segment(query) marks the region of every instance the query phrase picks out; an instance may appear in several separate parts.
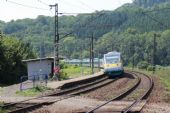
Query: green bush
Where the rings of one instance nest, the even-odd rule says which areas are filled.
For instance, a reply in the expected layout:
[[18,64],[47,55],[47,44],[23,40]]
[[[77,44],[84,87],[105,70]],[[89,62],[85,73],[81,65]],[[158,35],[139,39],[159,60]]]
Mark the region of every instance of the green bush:
[[60,63],[60,69],[65,69],[69,67],[68,64],[63,61],[61,62]]
[[154,66],[150,65],[147,67],[147,71],[153,71],[154,70]]
[[76,64],[75,63],[74,68],[78,68],[78,65]]
[[64,62],[61,62],[59,66],[61,70],[62,68],[63,70],[65,63]]
[[147,69],[147,68],[149,65],[149,63],[145,61],[142,61],[138,63],[137,66],[139,69]]
[[64,66],[64,69],[67,69],[69,67],[66,63]]
[[69,79],[69,76],[67,75],[68,74],[62,71],[60,73],[60,80],[64,80]]
[[155,67],[158,71],[159,70],[163,69],[163,67],[159,65],[155,65],[157,66]]

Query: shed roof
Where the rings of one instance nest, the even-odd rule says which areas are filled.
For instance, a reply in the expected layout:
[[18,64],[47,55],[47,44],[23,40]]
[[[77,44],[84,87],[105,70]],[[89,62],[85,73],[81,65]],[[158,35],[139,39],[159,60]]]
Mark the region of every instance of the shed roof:
[[53,61],[55,59],[52,57],[46,57],[44,58],[39,58],[33,59],[21,60],[24,62],[33,62],[43,60],[41,61],[45,60],[49,60]]

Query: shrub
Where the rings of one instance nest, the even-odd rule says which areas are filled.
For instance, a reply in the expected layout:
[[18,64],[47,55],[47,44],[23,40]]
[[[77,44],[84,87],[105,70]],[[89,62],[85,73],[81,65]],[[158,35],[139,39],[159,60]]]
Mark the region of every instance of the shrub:
[[163,69],[163,67],[159,65],[155,65],[157,66],[155,68],[159,70]]
[[69,64],[65,63],[67,62],[61,61],[60,64],[60,69],[65,69],[69,67]]
[[64,69],[67,69],[69,67],[66,63],[64,66]]
[[64,80],[69,79],[69,76],[67,75],[68,74],[62,71],[60,73],[60,80]]
[[61,62],[59,66],[61,68],[59,69],[64,69],[64,67],[65,63],[63,62]]
[[138,63],[137,66],[139,69],[147,69],[147,68],[149,65],[149,63],[145,61],[142,61]]
[[147,71],[153,71],[154,70],[154,66],[150,65],[147,67]]
[[78,64],[76,64],[75,63],[74,68],[78,68]]

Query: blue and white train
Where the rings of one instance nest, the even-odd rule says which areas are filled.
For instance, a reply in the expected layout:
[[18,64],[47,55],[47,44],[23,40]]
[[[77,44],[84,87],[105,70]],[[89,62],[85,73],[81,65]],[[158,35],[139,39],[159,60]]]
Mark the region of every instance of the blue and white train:
[[122,75],[124,72],[124,71],[121,58],[121,53],[120,52],[112,51],[114,52],[110,52],[106,54],[104,54],[103,62],[104,72],[104,73],[111,77],[118,76],[118,75]]

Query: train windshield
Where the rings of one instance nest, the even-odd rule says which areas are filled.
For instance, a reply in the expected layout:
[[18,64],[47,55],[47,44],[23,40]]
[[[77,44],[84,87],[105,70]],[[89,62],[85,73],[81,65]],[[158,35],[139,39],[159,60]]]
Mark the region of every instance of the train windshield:
[[106,64],[119,63],[119,58],[117,57],[105,57],[106,63]]

